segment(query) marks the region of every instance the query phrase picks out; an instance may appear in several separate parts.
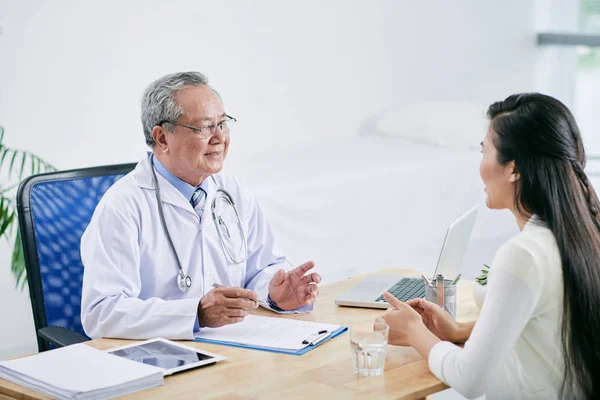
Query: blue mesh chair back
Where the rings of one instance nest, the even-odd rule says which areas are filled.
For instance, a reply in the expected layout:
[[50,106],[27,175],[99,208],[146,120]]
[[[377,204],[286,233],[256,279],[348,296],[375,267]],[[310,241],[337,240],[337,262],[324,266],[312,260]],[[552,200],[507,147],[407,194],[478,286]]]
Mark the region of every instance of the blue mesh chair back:
[[[50,326],[63,327],[78,333],[85,335],[80,318],[83,269],[80,252],[80,239],[88,225],[98,203],[108,188],[134,168],[136,164],[124,164],[43,174],[30,177],[20,185],[17,197],[17,204],[29,286],[36,330]],[[38,336],[38,345],[40,352],[49,349],[48,343]]]

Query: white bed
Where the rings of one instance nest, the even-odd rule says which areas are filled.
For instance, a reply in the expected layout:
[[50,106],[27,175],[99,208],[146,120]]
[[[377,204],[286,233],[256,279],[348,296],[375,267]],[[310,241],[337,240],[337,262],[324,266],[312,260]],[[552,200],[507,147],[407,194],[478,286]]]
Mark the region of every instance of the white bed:
[[[402,138],[371,136],[316,143],[255,158],[235,161],[230,169],[249,187],[270,220],[277,235],[279,245],[295,264],[310,259],[314,259],[325,282],[332,282],[362,273],[388,267],[399,267],[426,271],[434,268],[447,226],[451,221],[476,204],[483,205],[484,197],[483,186],[479,177],[479,165],[480,155],[478,151],[443,148],[414,142]],[[505,232],[476,227],[472,240],[486,240],[502,236]]]

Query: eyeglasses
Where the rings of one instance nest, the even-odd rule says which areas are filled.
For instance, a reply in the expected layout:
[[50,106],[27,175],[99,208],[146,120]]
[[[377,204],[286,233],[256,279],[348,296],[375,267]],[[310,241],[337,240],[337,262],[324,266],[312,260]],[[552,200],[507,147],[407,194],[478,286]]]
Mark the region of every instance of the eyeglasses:
[[201,127],[195,127],[187,125],[181,124],[166,120],[159,122],[156,126],[161,126],[167,123],[174,125],[184,127],[196,131],[201,138],[208,138],[217,131],[224,134],[229,134],[235,125],[237,119],[226,114],[226,119],[214,125],[210,125]]

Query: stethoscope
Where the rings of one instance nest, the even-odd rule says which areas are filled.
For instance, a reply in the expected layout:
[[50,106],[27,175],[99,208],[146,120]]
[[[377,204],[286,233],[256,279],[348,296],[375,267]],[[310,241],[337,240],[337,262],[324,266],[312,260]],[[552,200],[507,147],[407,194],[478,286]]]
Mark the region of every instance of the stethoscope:
[[[215,196],[212,201],[211,208],[212,217],[217,231],[224,254],[235,264],[239,264],[247,261],[247,247],[246,238],[239,214],[231,195],[225,190],[220,188],[213,175],[211,177],[217,189]],[[175,257],[178,268],[177,286],[181,292],[186,293],[192,285],[192,281],[190,277],[184,273],[183,268],[168,230],[164,214],[160,187],[153,163],[154,154],[150,154],[150,166],[153,176],[160,219],[162,227],[172,252]],[[231,241],[232,237],[231,232],[226,223],[218,212],[217,207],[217,200],[222,201],[231,207],[235,214],[239,228],[241,239],[242,248],[238,258],[236,257],[233,250],[228,247],[226,236]]]

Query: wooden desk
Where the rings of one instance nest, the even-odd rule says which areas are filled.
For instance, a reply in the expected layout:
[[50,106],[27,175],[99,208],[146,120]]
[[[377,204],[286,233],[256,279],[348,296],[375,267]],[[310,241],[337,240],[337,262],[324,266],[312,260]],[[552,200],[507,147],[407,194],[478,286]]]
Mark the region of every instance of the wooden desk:
[[[348,334],[346,333],[301,356],[286,355],[253,350],[191,342],[185,343],[227,357],[227,361],[202,369],[193,370],[165,378],[164,386],[136,393],[126,397],[134,399],[176,398],[231,399],[305,399],[370,398],[419,399],[448,387],[430,373],[426,361],[412,348],[388,346],[384,375],[376,377],[361,377],[353,373]],[[364,275],[343,281],[322,286],[314,311],[309,314],[289,315],[285,317],[320,322],[342,324],[373,321],[376,317],[382,314],[382,310],[339,307],[334,304],[335,296],[357,283]],[[457,319],[461,321],[473,320],[478,313],[471,294],[474,282],[460,280],[458,286]],[[48,397],[10,382],[0,379],[0,395],[23,399],[48,399]],[[88,343],[99,349],[107,349],[126,344],[128,340],[97,339]],[[390,268],[376,273],[418,276],[417,272]],[[266,310],[257,310],[257,314],[275,316]]]

